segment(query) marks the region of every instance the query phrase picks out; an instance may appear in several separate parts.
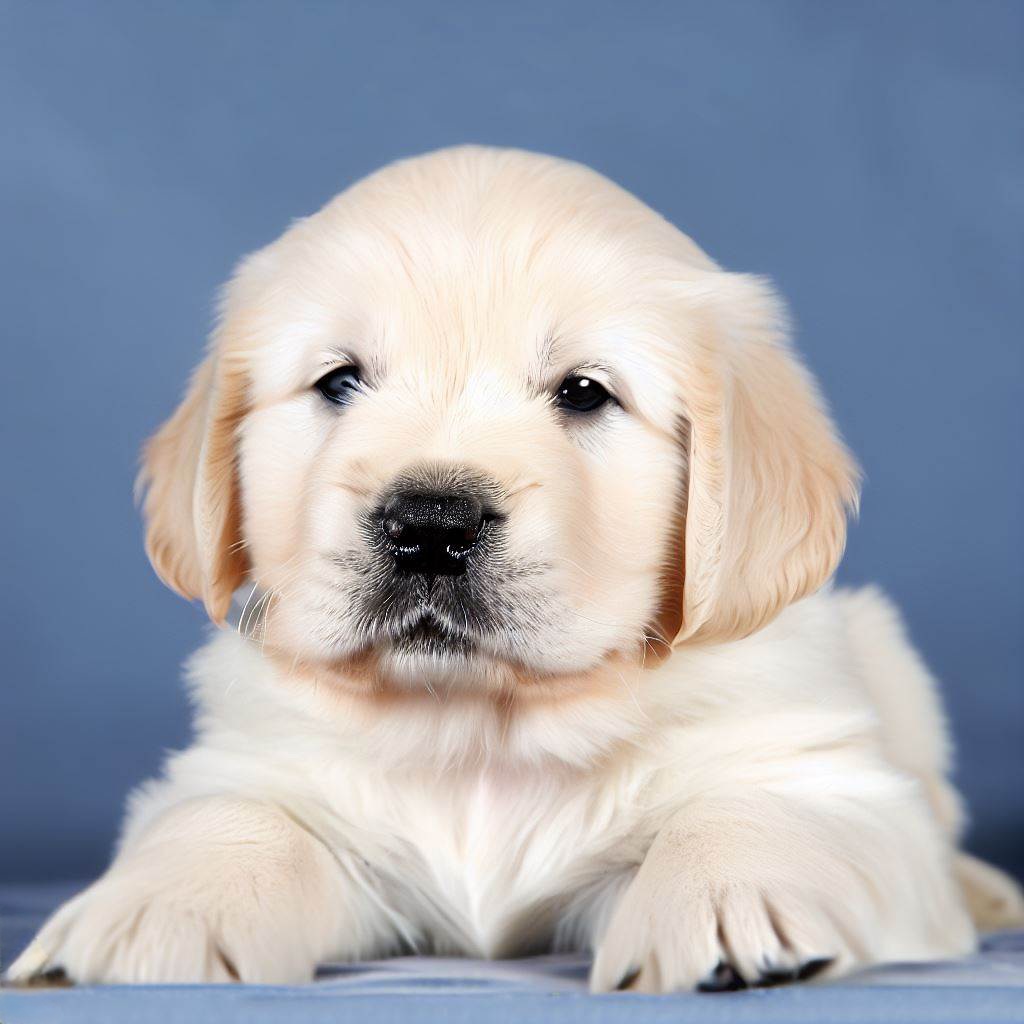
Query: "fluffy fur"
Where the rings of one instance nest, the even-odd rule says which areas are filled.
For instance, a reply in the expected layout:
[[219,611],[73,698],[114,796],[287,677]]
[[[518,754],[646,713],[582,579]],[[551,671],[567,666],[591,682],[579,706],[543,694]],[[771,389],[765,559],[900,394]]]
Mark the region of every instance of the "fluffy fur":
[[[661,991],[836,975],[872,962],[957,956],[973,948],[976,928],[1021,918],[1021,895],[1006,877],[956,851],[962,812],[948,780],[949,744],[933,681],[905,637],[896,612],[876,590],[845,593],[829,588],[857,495],[857,470],[789,343],[782,307],[764,281],[722,271],[685,236],[623,190],[581,166],[521,152],[460,147],[393,165],[364,180],[243,263],[226,291],[219,326],[181,407],[147,447],[143,477],[149,554],[160,577],[224,625],[235,590],[247,583],[245,607],[189,663],[197,738],[132,798],[118,852],[107,874],[56,913],[8,974],[19,981],[59,965],[76,981],[306,981],[321,960],[366,958],[409,949],[498,957],[560,946],[595,950],[592,988]],[[369,512],[402,474],[466,472],[488,479],[502,514],[501,540],[467,582],[399,595],[380,569],[366,525]],[[559,413],[549,398],[567,372],[583,369],[619,399],[588,419]],[[312,386],[329,368],[359,364],[366,386],[346,409],[330,408]],[[410,646],[399,639],[422,606],[471,645]]]

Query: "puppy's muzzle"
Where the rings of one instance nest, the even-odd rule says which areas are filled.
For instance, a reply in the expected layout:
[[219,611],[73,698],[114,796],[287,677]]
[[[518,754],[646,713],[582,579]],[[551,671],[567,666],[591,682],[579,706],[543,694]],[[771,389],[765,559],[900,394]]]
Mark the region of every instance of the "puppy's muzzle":
[[431,577],[460,575],[465,572],[469,555],[477,545],[490,519],[481,496],[464,489],[460,492],[426,491],[404,489],[392,495],[381,512],[380,521],[386,547],[398,569]]

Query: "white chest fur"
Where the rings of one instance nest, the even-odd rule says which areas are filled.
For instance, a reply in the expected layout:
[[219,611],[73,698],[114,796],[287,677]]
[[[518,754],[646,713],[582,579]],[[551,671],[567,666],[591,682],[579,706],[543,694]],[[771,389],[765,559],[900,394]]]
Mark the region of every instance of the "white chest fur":
[[362,719],[321,688],[296,685],[235,634],[221,634],[197,654],[189,671],[198,709],[199,742],[169,763],[167,783],[137,802],[127,832],[138,832],[171,801],[217,789],[273,804],[301,823],[329,849],[348,877],[348,884],[389,921],[388,932],[419,948],[490,955],[519,952],[588,930],[635,867],[673,810],[720,788],[727,777],[742,789],[778,773],[800,747],[840,742],[871,727],[863,692],[836,657],[843,649],[845,628],[838,606],[823,596],[803,602],[755,637],[732,645],[727,659],[718,650],[679,652],[665,669],[646,672],[640,686],[623,685],[620,700],[586,701],[532,719],[519,738],[485,733],[494,723],[439,702]]
[[644,841],[628,842],[629,835],[637,832],[641,815],[636,807],[623,806],[611,794],[541,769],[518,771],[484,768],[455,775],[368,774],[356,779],[349,772],[341,790],[331,786],[330,809],[314,825],[339,852],[358,847],[363,862],[354,868],[380,895],[407,940],[418,947],[491,956],[549,945],[559,923],[588,910],[588,905],[639,861]]

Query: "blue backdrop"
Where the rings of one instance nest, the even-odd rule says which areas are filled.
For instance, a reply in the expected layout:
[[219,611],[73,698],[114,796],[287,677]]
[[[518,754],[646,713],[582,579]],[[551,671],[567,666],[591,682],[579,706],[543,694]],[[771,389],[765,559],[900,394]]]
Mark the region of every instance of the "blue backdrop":
[[802,345],[868,475],[861,523],[853,529],[842,579],[881,581],[904,607],[914,635],[942,679],[960,751],[959,778],[975,813],[972,847],[1019,870],[1024,866],[1024,609],[1022,368],[1024,4],[1010,2],[575,2],[205,3],[7,2],[0,4],[0,215],[4,399],[2,403],[3,679],[0,695],[0,880],[89,875],[104,865],[126,790],[157,767],[163,749],[186,742],[189,720],[177,666],[198,641],[204,617],[160,586],[145,562],[131,491],[139,443],[173,407],[208,329],[214,293],[235,260],[366,172],[398,156],[465,141],[524,146],[591,163],[666,214],[728,267],[771,274],[792,303]]

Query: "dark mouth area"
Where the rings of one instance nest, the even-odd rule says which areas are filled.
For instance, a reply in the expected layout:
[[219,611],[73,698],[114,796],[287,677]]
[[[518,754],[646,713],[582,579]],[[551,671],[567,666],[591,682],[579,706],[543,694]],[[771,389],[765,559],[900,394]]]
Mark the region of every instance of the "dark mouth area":
[[396,649],[409,653],[444,655],[469,655],[476,647],[471,637],[453,630],[443,622],[431,611],[425,611],[394,631],[391,639]]

